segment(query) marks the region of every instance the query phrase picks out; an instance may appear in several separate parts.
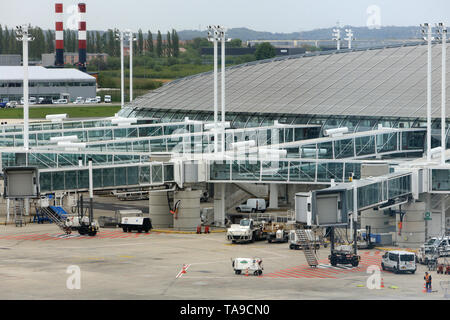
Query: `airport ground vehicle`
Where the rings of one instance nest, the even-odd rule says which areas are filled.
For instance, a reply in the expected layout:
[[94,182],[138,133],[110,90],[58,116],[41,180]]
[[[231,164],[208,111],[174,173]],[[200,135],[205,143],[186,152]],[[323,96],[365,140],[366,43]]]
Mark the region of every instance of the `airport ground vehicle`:
[[107,103],[111,103],[112,101],[111,95],[105,95],[104,98],[104,102]]
[[440,257],[450,257],[450,237],[446,236],[447,237],[432,237],[420,247],[418,252],[417,259],[419,263],[424,264],[428,264],[429,261],[434,260]]
[[121,220],[120,226],[123,230],[125,232],[130,232],[135,231],[139,232],[139,233],[143,231],[147,233],[152,229],[152,226],[150,218],[141,216],[139,217],[135,216],[137,217],[122,217]]
[[234,270],[236,275],[243,274],[252,274],[256,276],[261,276],[263,272],[262,259],[258,258],[236,258],[232,260],[232,266]]
[[16,108],[17,104],[17,102],[15,101],[11,101],[6,104],[6,108]]
[[286,230],[282,229],[278,229],[278,230],[270,232],[268,232],[267,237],[268,243],[281,242],[288,242],[289,240],[289,232]]
[[243,242],[252,242],[260,240],[265,240],[267,237],[267,233],[263,231],[264,227],[264,222],[257,222],[252,219],[242,219],[239,224],[232,224],[227,230],[227,239],[232,241],[232,243]]
[[414,253],[406,251],[399,251],[395,250],[395,251],[386,252],[382,258],[381,266],[383,270],[391,270],[395,273],[406,272],[410,272],[414,274],[417,269],[416,262],[416,258]]
[[257,211],[264,213],[266,210],[266,203],[264,199],[248,199],[247,202],[236,207],[236,211],[241,212],[259,212]]
[[354,253],[353,250],[352,246],[346,245],[341,245],[331,250],[331,253],[328,258],[329,258],[330,263],[332,266],[336,266],[338,264],[350,264],[354,267],[355,267],[359,266],[360,256]]
[[[308,239],[315,249],[319,249],[322,242],[324,248],[326,248],[327,244],[322,241],[319,235],[315,234],[312,229],[306,229],[305,232],[308,238]],[[301,249],[300,241],[295,230],[291,230],[289,233],[289,248],[292,250],[297,250]]]
[[73,230],[78,230],[78,231],[80,235],[84,235],[95,236],[99,230],[99,226],[98,222],[94,219],[91,224],[88,216],[82,216],[84,217],[76,216],[69,216],[66,221],[65,223],[67,227],[69,227]]

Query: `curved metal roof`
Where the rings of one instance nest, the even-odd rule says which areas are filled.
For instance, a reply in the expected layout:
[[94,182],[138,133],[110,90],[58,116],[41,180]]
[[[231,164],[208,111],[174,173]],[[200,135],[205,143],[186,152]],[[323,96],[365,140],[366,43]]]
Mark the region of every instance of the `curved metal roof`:
[[[419,44],[393,46],[360,50],[346,50],[308,54],[265,60],[227,68],[226,77],[226,110],[232,112],[249,112],[270,113],[357,116],[426,117],[427,45]],[[127,107],[203,111],[213,111],[213,73],[209,72],[176,80],[129,103]],[[433,93],[432,113],[433,117],[440,117],[441,93],[441,45],[433,44]],[[220,112],[220,74],[219,76],[219,108]],[[450,111],[450,104],[447,104],[447,115]],[[446,54],[448,58],[450,63],[450,54]]]
[[[69,80],[82,81],[90,81],[95,80],[95,77],[89,75],[76,69],[72,68],[46,68],[39,66],[29,66],[28,68],[30,81],[65,81]],[[0,66],[0,81],[23,81],[24,73],[22,66]]]

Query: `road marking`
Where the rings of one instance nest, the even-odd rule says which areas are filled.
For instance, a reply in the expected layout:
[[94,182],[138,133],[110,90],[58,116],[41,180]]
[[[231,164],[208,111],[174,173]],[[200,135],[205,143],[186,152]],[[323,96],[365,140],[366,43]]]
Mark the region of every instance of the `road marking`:
[[187,265],[183,265],[183,267],[177,275],[176,278],[181,278],[184,273],[183,272],[183,268],[185,272],[186,270],[187,272],[188,268],[192,265],[188,264]]

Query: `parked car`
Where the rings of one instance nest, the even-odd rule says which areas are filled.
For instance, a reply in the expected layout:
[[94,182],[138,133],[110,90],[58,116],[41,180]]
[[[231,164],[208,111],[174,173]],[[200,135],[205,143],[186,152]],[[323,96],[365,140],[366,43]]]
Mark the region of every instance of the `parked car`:
[[7,102],[0,102],[0,108],[6,108]]
[[410,252],[406,251],[389,251],[384,254],[382,258],[381,266],[383,270],[391,270],[395,273],[406,272],[411,272],[413,275],[417,269],[416,262],[416,257],[415,253]]
[[74,104],[83,104],[85,102],[83,98],[84,97],[77,97],[75,101],[74,100]]
[[50,98],[42,98],[44,99],[40,100],[39,104],[44,104],[42,105],[47,104],[53,104],[53,100]]
[[111,95],[105,95],[104,98],[104,102],[107,103],[111,103],[112,101]]
[[96,96],[96,98],[95,98],[97,102],[97,103],[101,103],[101,96]]
[[59,104],[68,104],[68,100],[66,99],[59,99],[55,101],[52,103]]
[[12,102],[8,102],[6,105],[6,108],[16,108],[17,104],[17,102],[15,101],[10,101]]
[[98,103],[97,99],[95,98],[86,98],[85,103],[86,104],[94,104]]
[[264,199],[248,199],[246,203],[240,205],[235,209],[239,212],[257,212],[259,211],[263,213],[266,211],[266,203]]

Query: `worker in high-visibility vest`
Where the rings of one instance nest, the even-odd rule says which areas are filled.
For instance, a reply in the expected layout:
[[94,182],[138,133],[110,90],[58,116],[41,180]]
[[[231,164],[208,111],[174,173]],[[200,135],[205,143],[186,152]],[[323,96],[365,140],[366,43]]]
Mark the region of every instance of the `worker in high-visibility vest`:
[[431,274],[428,274],[428,272],[425,272],[425,274],[424,278],[427,292],[430,292],[431,291],[432,283],[432,279]]

